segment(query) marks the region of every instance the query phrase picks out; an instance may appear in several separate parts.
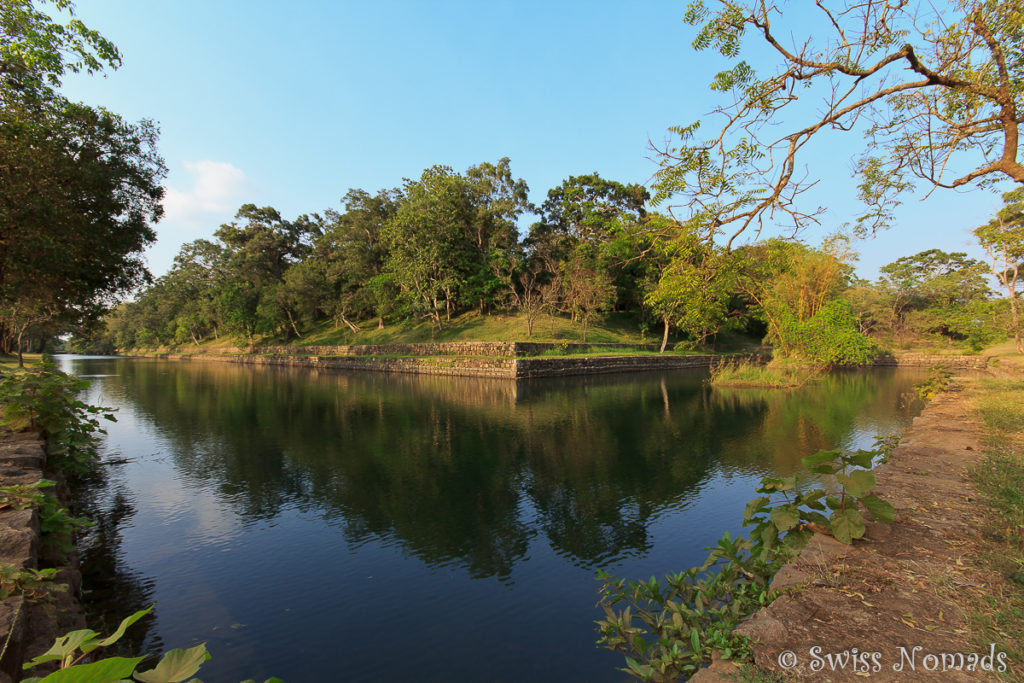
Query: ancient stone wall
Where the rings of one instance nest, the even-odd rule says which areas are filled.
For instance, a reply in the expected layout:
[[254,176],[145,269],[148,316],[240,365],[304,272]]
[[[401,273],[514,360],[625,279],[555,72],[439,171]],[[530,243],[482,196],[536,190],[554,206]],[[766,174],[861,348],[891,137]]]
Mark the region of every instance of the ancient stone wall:
[[573,358],[534,358],[517,360],[517,378],[547,377],[622,372],[630,372],[687,368],[707,368],[717,359],[716,355],[703,355],[683,356],[667,355],[665,356],[604,356]]
[[255,347],[251,352],[255,354],[338,356],[430,356],[443,355],[497,357],[520,357],[537,355],[552,349],[573,353],[591,349],[621,349],[655,351],[660,347],[653,345],[631,344],[525,342],[443,342],[361,345],[295,346],[273,346]]
[[928,367],[943,366],[951,370],[974,369],[985,369],[988,365],[988,356],[963,354],[953,355],[910,353],[894,353],[892,354],[882,354],[875,360],[874,365],[884,367]]
[[[47,651],[57,636],[85,625],[77,596],[80,585],[80,575],[74,567],[60,569],[52,584],[40,589],[47,594],[31,600],[17,594],[0,600],[0,641],[5,643],[0,665],[0,683],[22,679],[22,662]],[[38,511],[33,508],[19,510],[10,505],[0,510],[0,563],[9,571],[39,569],[41,552],[46,554],[40,545],[40,527]],[[32,485],[41,480],[46,464],[46,455],[43,438],[37,431],[15,432],[0,430],[0,486]]]

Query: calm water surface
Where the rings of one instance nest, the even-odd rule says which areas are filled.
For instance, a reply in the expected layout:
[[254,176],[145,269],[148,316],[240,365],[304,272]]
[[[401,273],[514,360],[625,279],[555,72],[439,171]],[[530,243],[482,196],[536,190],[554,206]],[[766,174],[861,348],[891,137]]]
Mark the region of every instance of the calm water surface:
[[156,602],[155,615],[137,624],[131,646],[150,652],[205,641],[214,658],[201,671],[205,681],[233,681],[277,675],[292,683],[307,681],[525,681],[619,681],[621,656],[596,649],[596,568],[633,578],[661,575],[699,564],[724,530],[741,531],[742,510],[762,475],[797,471],[801,457],[822,448],[870,446],[874,435],[899,431],[917,413],[905,396],[920,374],[894,370],[844,374],[795,392],[711,389],[703,385],[704,372],[684,371],[525,381],[332,373],[201,363],[64,356],[62,368],[93,379],[88,400],[119,409],[105,442],[106,476],[94,482],[80,504],[100,521],[86,540],[84,557],[91,626],[108,626],[135,610]]

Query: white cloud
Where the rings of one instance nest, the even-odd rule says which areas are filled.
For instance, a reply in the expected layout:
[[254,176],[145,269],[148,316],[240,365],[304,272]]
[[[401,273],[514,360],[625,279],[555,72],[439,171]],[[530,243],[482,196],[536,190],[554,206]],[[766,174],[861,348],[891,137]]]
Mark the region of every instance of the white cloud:
[[164,222],[196,228],[199,222],[214,216],[222,220],[225,213],[232,215],[241,203],[242,197],[248,186],[248,182],[243,171],[229,163],[205,160],[201,161],[187,161],[183,164],[192,181],[192,188],[183,191],[172,185],[167,187],[163,203],[165,211]]

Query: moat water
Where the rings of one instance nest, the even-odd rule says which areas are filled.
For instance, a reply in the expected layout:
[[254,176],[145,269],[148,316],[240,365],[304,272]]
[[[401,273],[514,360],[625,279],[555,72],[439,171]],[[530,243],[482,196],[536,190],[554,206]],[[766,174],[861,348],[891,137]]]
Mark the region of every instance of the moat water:
[[821,449],[870,447],[875,436],[901,431],[921,407],[909,398],[921,372],[898,370],[841,373],[796,391],[709,388],[702,370],[518,381],[321,372],[215,363],[62,356],[61,368],[91,379],[88,401],[118,409],[103,446],[104,474],[81,494],[80,507],[99,521],[84,537],[85,598],[92,628],[108,629],[135,610],[155,604],[153,615],[134,625],[127,646],[146,653],[205,642],[213,657],[199,673],[207,681],[230,681],[277,676],[289,681],[624,681],[621,655],[597,649],[597,569],[632,578],[658,576],[704,562],[707,548],[726,531],[741,532],[742,510],[762,476],[798,472],[801,457]]

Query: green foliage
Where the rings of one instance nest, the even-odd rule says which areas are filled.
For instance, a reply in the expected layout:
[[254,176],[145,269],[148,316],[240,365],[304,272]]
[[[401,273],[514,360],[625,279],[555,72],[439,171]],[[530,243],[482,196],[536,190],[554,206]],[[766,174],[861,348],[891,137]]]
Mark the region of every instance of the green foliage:
[[[126,629],[151,611],[152,607],[136,612],[123,620],[115,631],[106,638],[89,629],[72,631],[58,638],[48,651],[23,665],[26,670],[50,662],[59,661],[60,669],[46,676],[21,679],[26,683],[124,683],[128,681],[138,681],[142,683],[202,683],[194,677],[203,663],[209,660],[210,656],[204,643],[185,649],[174,649],[166,652],[153,668],[143,671],[138,670],[139,665],[147,659],[147,655],[136,657],[108,657],[85,663],[86,657],[100,648],[108,647],[118,641],[124,634]],[[271,678],[264,683],[282,683],[279,678]]]
[[935,397],[937,394],[947,390],[952,383],[952,379],[953,373],[943,366],[935,366],[929,369],[929,376],[925,379],[914,384],[914,389],[919,398],[923,401],[928,401]]
[[1020,293],[1018,289],[1020,277],[1020,268],[1024,259],[1024,189],[1019,188],[1003,195],[1005,205],[989,223],[975,229],[974,233],[990,258],[991,264],[991,273],[997,277],[1006,293],[1011,308],[1011,332],[1014,336],[1016,348],[1019,353],[1024,353],[1024,326],[1019,308]]
[[46,479],[42,479],[33,484],[0,487],[0,508],[25,509],[34,507],[38,509],[42,543],[55,551],[62,560],[66,561],[67,555],[73,548],[71,541],[74,530],[93,525],[88,519],[71,516],[66,508],[62,507],[54,495],[42,490],[54,486],[54,482]]
[[45,432],[48,440],[48,451],[52,464],[59,469],[69,472],[83,472],[93,468],[98,457],[97,444],[98,435],[106,433],[100,426],[98,415],[110,421],[116,421],[109,409],[85,404],[77,397],[90,383],[62,372],[53,363],[44,361],[26,370],[0,370],[0,405],[4,405],[4,425],[40,428]]
[[747,640],[732,631],[742,621],[777,597],[769,588],[771,578],[786,561],[801,549],[815,529],[825,531],[847,545],[866,533],[861,505],[875,520],[891,524],[895,515],[891,505],[871,492],[876,482],[871,467],[881,451],[823,451],[803,459],[804,468],[817,477],[833,477],[838,491],[830,492],[823,488],[804,489],[800,477],[764,478],[756,492],[763,494],[747,503],[743,525],[753,527],[747,539],[735,539],[727,532],[711,551],[704,565],[659,580],[627,581],[599,571],[600,601],[607,617],[599,622],[600,646],[626,654],[626,673],[645,681],[673,681],[692,675],[709,661],[715,651],[728,660],[750,658]]
[[804,360],[821,367],[861,365],[870,363],[877,352],[877,346],[860,331],[849,303],[842,299],[835,299],[822,306],[811,318],[801,321],[788,310],[779,311],[777,315],[778,324],[779,348],[783,353]]
[[911,256],[903,257],[880,268],[882,274],[875,283],[859,282],[848,295],[862,328],[873,334],[899,342],[909,337],[934,337],[955,342],[962,342],[976,350],[995,342],[1005,334],[1004,309],[1000,303],[989,300],[990,291],[985,278],[985,265],[961,252],[947,253],[937,249],[930,249]]
[[0,599],[4,599],[12,595],[20,595],[30,599],[39,599],[46,595],[46,588],[52,581],[58,570],[54,568],[38,570],[31,568],[21,568],[5,563],[0,563]]
[[131,124],[109,110],[69,101],[55,91],[66,72],[95,72],[121,63],[117,47],[74,17],[73,4],[67,0],[46,3],[12,0],[0,3],[0,166],[5,172],[0,189],[0,350],[20,352],[27,334],[58,325],[66,329],[94,320],[111,301],[150,279],[140,252],[156,238],[152,226],[162,215],[164,163],[156,151],[157,127],[149,120]]
[[819,375],[814,369],[797,363],[774,360],[768,364],[752,361],[738,360],[736,361],[723,361],[712,366],[707,383],[714,386],[740,386],[778,388],[791,388],[801,386]]

